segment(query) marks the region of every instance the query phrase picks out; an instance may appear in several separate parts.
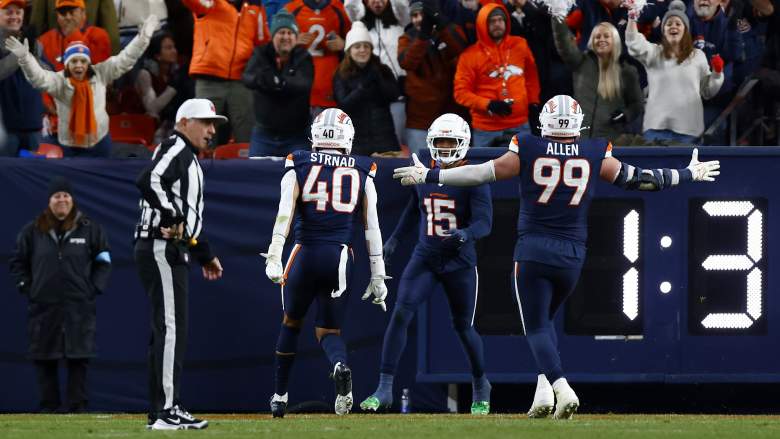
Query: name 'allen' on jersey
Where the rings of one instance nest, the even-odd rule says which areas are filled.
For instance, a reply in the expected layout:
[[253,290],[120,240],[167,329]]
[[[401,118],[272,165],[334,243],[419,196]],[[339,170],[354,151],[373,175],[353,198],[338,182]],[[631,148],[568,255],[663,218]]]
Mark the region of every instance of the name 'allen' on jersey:
[[575,156],[579,156],[579,145],[576,143],[572,143],[568,144],[553,142],[548,142],[547,146],[546,155],[556,155]]

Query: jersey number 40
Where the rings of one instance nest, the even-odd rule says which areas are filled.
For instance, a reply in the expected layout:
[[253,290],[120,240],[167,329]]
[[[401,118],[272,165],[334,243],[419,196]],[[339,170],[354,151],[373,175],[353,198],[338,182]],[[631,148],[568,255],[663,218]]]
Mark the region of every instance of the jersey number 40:
[[562,167],[560,159],[548,157],[543,157],[538,159],[534,162],[533,171],[533,180],[537,185],[545,187],[537,200],[538,203],[547,204],[561,182],[566,186],[575,189],[575,190],[569,202],[569,206],[577,206],[581,203],[582,198],[586,191],[591,171],[589,162],[585,159],[569,159],[565,161]]
[[303,202],[316,202],[316,211],[327,212],[329,203],[333,211],[344,213],[352,213],[358,201],[360,176],[357,170],[353,168],[333,168],[330,179],[325,176],[321,181],[320,176],[323,166],[319,165],[313,165],[304,183],[301,198]]

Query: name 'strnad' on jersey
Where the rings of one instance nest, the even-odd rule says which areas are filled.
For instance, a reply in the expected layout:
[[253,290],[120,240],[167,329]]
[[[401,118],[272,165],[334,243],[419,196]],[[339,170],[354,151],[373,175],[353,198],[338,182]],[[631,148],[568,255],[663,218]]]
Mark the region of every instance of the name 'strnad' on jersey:
[[345,156],[326,154],[315,152],[310,152],[310,161],[312,162],[321,164],[326,166],[341,167],[355,167],[355,158],[350,156]]

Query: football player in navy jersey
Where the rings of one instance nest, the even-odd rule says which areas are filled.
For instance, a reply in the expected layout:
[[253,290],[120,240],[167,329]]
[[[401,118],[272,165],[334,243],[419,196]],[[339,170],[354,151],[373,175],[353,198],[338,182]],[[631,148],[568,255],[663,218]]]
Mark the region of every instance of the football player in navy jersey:
[[696,148],[688,167],[681,169],[642,169],[622,162],[611,156],[611,143],[602,139],[579,140],[583,114],[580,105],[569,96],[559,95],[547,101],[540,115],[542,137],[526,136],[512,138],[508,152],[499,158],[479,165],[469,165],[451,169],[427,169],[414,157],[415,165],[396,169],[393,175],[405,185],[436,183],[457,186],[471,186],[521,176],[521,205],[518,220],[518,237],[514,257],[514,288],[524,330],[540,373],[533,403],[528,413],[529,417],[545,417],[553,411],[556,419],[569,419],[579,407],[579,400],[564,377],[553,322],[554,315],[575,286],[585,259],[588,209],[597,177],[624,189],[653,191],[667,189],[688,181],[713,181],[719,173],[719,161],[699,162]]
[[[392,388],[398,362],[407,341],[407,329],[419,305],[428,299],[438,286],[442,286],[449,302],[453,326],[462,344],[472,368],[473,382],[472,414],[488,414],[490,407],[490,385],[484,373],[483,345],[480,336],[473,327],[477,296],[478,278],[475,241],[489,234],[492,220],[492,205],[490,189],[487,184],[466,188],[431,183],[417,186],[395,230],[384,246],[385,257],[390,258],[401,236],[408,236],[417,224],[419,240],[400,280],[398,297],[384,337],[378,389],[361,404],[361,409],[374,411],[390,407],[393,401]],[[463,165],[470,141],[469,125],[456,114],[445,114],[436,119],[428,130],[427,143],[436,167],[450,169]]]
[[[346,347],[340,330],[351,285],[351,277],[354,260],[351,244],[353,217],[361,214],[365,227],[365,236],[370,261],[371,279],[363,298],[373,297],[373,303],[385,310],[386,288],[381,236],[376,208],[377,196],[373,180],[377,169],[376,164],[366,157],[350,156],[355,129],[348,115],[340,109],[330,108],[317,115],[311,127],[312,151],[300,150],[288,155],[285,164],[286,171],[281,182],[281,195],[271,243],[266,254],[266,276],[282,286],[282,305],[284,314],[276,347],[275,366],[275,393],[270,400],[273,417],[283,417],[286,411],[288,380],[297,349],[297,342],[303,320],[310,305],[316,301],[315,334],[332,365],[336,391],[335,412],[340,415],[348,413],[353,405],[351,371],[347,365]],[[294,230],[295,244],[283,270],[281,262],[283,247],[296,214]]]

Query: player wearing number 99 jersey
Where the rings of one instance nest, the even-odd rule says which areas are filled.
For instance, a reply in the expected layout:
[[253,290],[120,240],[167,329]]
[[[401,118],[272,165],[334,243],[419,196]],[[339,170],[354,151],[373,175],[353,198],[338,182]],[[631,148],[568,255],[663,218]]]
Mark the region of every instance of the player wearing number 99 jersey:
[[545,417],[553,411],[556,419],[569,419],[579,406],[579,400],[563,376],[553,319],[558,309],[575,287],[585,258],[588,209],[597,177],[626,190],[660,190],[670,188],[687,181],[713,181],[719,173],[719,161],[699,162],[696,148],[687,169],[641,169],[619,161],[612,157],[610,144],[605,140],[579,140],[583,115],[579,104],[569,96],[559,95],[549,100],[543,108],[540,118],[542,137],[525,136],[512,138],[508,152],[499,158],[479,165],[470,165],[452,169],[426,169],[417,159],[415,166],[396,169],[393,176],[406,184],[440,183],[457,186],[470,186],[520,176],[522,201],[518,223],[518,239],[514,257],[514,291],[520,311],[524,331],[539,370],[536,393],[528,416]]
[[[473,324],[477,297],[478,279],[475,241],[489,234],[492,220],[492,204],[489,185],[482,185],[468,188],[444,186],[434,183],[417,186],[395,230],[385,245],[385,258],[390,258],[401,236],[409,236],[415,224],[419,224],[419,240],[401,278],[397,301],[384,337],[378,389],[360,405],[363,410],[376,410],[390,407],[393,401],[392,384],[399,360],[406,343],[408,327],[419,305],[428,300],[438,286],[442,286],[449,303],[453,325],[471,364],[473,380],[472,414],[488,414],[490,405],[490,384],[485,376],[482,341]],[[427,143],[437,167],[452,168],[463,165],[470,139],[470,131],[467,123],[457,115],[445,114],[434,121],[428,131]]]
[[[284,315],[276,347],[275,392],[271,400],[271,409],[274,417],[283,417],[286,411],[289,375],[297,348],[297,341],[304,318],[310,305],[317,301],[315,334],[332,365],[336,391],[335,412],[340,415],[348,413],[352,408],[351,371],[347,365],[346,348],[340,334],[345,308],[350,291],[353,256],[350,244],[355,214],[363,217],[372,277],[363,298],[374,297],[373,303],[385,310],[386,288],[381,236],[376,208],[376,192],[373,181],[377,166],[368,158],[350,155],[354,130],[349,116],[339,109],[330,108],[317,115],[311,129],[312,151],[298,151],[288,156],[285,165],[286,170],[281,183],[281,196],[271,243],[266,254],[266,274],[273,282],[282,284],[282,304]],[[294,217],[295,219],[295,243],[284,269],[281,264],[282,250]]]

